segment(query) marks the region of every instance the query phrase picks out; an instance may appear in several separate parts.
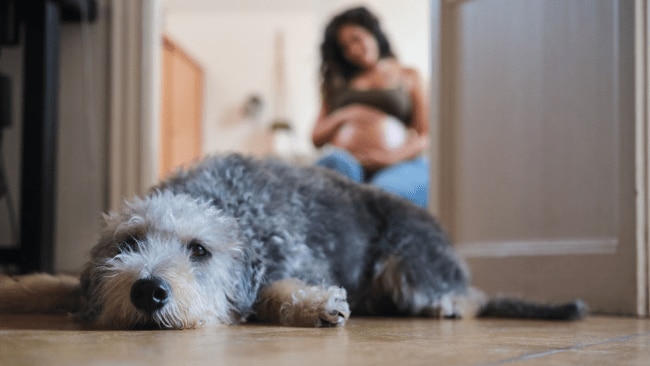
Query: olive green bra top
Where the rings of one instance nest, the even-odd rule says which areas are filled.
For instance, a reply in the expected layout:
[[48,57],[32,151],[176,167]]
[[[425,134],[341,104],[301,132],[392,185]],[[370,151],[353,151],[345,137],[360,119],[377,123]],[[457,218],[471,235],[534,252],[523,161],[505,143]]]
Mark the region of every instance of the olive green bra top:
[[380,110],[399,119],[407,126],[410,124],[413,111],[413,107],[410,94],[403,85],[394,88],[361,90],[353,89],[341,89],[335,94],[331,100],[330,107],[332,111],[342,107],[354,104],[363,104]]

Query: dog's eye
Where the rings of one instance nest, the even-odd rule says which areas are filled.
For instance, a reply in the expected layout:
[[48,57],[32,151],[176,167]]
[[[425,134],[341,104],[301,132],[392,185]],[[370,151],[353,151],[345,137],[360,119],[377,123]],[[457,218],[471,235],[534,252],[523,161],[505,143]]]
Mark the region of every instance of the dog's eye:
[[189,242],[188,247],[192,259],[195,260],[202,260],[207,258],[210,256],[210,252],[207,250],[205,248],[201,242],[197,240],[193,240]]
[[129,236],[123,240],[118,244],[118,248],[121,253],[138,251],[140,239],[138,237],[134,236]]

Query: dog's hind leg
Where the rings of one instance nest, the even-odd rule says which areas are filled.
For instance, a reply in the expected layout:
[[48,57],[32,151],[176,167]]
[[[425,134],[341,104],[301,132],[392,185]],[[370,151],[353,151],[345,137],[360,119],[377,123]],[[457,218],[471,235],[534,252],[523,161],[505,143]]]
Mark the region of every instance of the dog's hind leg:
[[443,318],[459,318],[475,312],[476,307],[471,304],[476,302],[475,294],[467,285],[468,279],[464,266],[453,257],[446,258],[442,255],[434,260],[427,262],[419,258],[404,258],[405,252],[401,255],[393,254],[375,263],[371,277],[365,291],[351,300],[352,310],[356,313],[368,315],[384,315],[417,316]]
[[315,327],[339,326],[344,324],[349,317],[350,311],[346,298],[346,293],[345,289],[333,286],[329,287],[311,286],[297,279],[285,279],[270,284],[261,289],[255,305],[255,316],[261,321],[290,326]]

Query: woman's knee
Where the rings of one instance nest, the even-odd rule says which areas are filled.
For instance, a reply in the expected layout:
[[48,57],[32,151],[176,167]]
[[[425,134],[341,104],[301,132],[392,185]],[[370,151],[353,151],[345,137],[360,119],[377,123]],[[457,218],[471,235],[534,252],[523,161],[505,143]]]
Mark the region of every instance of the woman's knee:
[[355,181],[361,182],[363,179],[363,169],[361,165],[352,154],[344,150],[336,149],[319,159],[316,163],[316,165],[328,168],[338,172]]
[[377,173],[373,178],[370,183],[386,191],[390,192],[407,199],[420,206],[424,207],[428,206],[429,174],[427,163],[423,161],[413,161],[391,167]]

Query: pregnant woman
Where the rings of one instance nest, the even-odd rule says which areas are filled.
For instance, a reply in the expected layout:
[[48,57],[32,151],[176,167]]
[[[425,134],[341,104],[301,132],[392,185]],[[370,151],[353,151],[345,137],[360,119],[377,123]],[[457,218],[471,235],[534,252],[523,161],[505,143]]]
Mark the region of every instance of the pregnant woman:
[[428,131],[427,108],[420,78],[416,70],[402,66],[392,52],[386,36],[381,29],[378,19],[363,6],[345,11],[332,19],[326,28],[321,50],[322,60],[320,72],[321,76],[322,107],[314,128],[312,138],[316,147],[331,146],[328,152],[316,164],[336,170],[354,180],[372,184],[410,200],[419,206],[426,207],[428,200],[428,164],[422,155],[428,144]]

